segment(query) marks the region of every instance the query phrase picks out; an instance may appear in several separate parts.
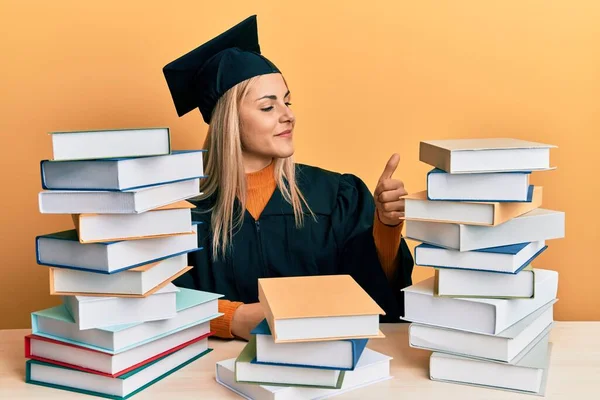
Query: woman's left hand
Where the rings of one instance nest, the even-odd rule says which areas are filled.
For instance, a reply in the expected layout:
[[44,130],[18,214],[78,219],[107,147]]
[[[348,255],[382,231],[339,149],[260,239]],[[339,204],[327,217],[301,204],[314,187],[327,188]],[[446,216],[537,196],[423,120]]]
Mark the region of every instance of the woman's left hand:
[[384,224],[390,226],[395,226],[399,224],[404,217],[405,213],[405,201],[402,197],[408,194],[404,187],[404,183],[400,180],[391,178],[399,165],[400,158],[399,154],[394,153],[387,163],[375,189],[374,198],[379,219]]

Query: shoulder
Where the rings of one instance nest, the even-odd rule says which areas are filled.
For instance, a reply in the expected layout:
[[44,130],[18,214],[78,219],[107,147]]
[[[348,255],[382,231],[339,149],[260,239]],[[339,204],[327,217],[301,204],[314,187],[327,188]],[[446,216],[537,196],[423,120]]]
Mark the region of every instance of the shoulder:
[[341,173],[328,170],[319,167],[303,164],[296,164],[296,181],[298,186],[311,208],[323,206],[332,210],[339,201],[350,200],[362,196],[364,192],[370,192],[365,184],[358,176],[348,173]]

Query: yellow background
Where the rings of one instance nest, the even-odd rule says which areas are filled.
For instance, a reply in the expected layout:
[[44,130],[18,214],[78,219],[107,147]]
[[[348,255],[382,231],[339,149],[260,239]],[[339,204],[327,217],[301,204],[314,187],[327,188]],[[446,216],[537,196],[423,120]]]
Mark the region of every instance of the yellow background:
[[[566,212],[566,239],[548,241],[549,248],[533,265],[559,271],[559,299],[555,316],[557,320],[600,320],[598,245],[598,173],[595,167],[600,131],[600,1],[438,1],[297,1],[293,2],[203,1],[4,1],[0,2],[0,132],[2,136],[0,219],[1,231],[0,328],[29,328],[29,313],[58,304],[61,299],[49,296],[47,268],[35,264],[34,236],[72,228],[70,215],[40,215],[36,196],[40,190],[39,161],[52,157],[49,131],[149,126],[170,126],[174,149],[200,148],[207,128],[197,110],[178,119],[162,74],[162,66],[250,15],[258,14],[261,51],[283,71],[293,93],[292,102],[298,121],[296,131],[296,160],[338,171],[357,173],[372,189],[392,152],[400,152],[402,161],[394,177],[402,179],[410,193],[425,189],[425,174],[431,168],[418,160],[418,142],[430,139],[486,137],[512,137],[558,145],[550,154],[555,171],[532,174],[533,183],[544,186],[543,207]],[[414,282],[429,276],[431,269],[415,268]]]

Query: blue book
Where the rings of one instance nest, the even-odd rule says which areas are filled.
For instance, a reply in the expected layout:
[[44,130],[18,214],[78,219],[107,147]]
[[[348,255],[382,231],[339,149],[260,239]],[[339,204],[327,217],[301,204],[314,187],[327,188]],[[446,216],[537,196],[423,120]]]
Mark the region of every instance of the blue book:
[[41,160],[40,165],[41,179],[43,189],[58,190],[99,191],[122,191],[143,188],[197,178],[204,178],[203,169],[203,154],[206,150],[184,150],[174,151],[170,154],[146,157],[130,157],[68,161],[61,161]]
[[479,271],[516,274],[526,267],[548,247],[543,240],[541,241],[523,243],[480,249],[469,251],[461,251],[453,249],[448,249],[425,243],[420,244],[415,247],[415,265],[428,267],[443,268],[465,269]]
[[321,341],[275,344],[268,324],[265,318],[250,333],[256,337],[256,357],[250,363],[273,365],[340,370],[354,370],[367,344],[368,339],[348,339],[333,341]]
[[435,168],[427,173],[427,199],[433,201],[485,202],[532,202],[534,186],[528,183],[532,171],[519,171],[488,173],[471,173],[451,174],[437,168]]
[[117,354],[200,324],[206,324],[206,333],[210,332],[210,321],[222,315],[218,310],[218,299],[224,295],[179,287],[179,291],[176,295],[176,316],[170,319],[138,323],[124,324],[108,327],[80,330],[65,306],[61,305],[31,313],[32,334],[45,337],[110,354]]
[[38,264],[57,267],[74,269],[98,273],[111,274],[159,261],[172,257],[203,249],[198,247],[197,234],[197,226],[200,222],[192,222],[193,234],[185,234],[141,240],[128,240],[111,242],[89,243],[84,244],[80,243],[75,229],[40,236],[36,236],[36,256]]

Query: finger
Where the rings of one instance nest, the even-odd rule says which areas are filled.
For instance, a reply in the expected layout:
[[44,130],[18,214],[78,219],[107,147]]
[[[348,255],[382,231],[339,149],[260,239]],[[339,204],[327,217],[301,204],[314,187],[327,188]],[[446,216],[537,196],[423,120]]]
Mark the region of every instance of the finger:
[[397,168],[400,160],[400,155],[396,153],[394,153],[388,161],[382,174],[380,177],[379,181],[383,181],[383,180],[391,178],[393,174]]
[[390,212],[395,211],[404,212],[405,207],[405,203],[404,199],[400,200],[390,202],[380,203],[379,205],[382,210],[386,212]]
[[383,212],[380,214],[381,218],[388,220],[404,220],[405,218],[405,213],[403,212],[393,211],[391,212]]
[[404,186],[403,182],[399,180],[393,179],[386,179],[384,180],[379,182],[375,190],[374,195],[377,197],[382,193],[386,191],[390,191],[398,189]]
[[377,200],[382,203],[390,202],[399,200],[402,197],[408,194],[408,193],[404,187],[403,186],[399,188],[394,190],[386,191],[383,192],[378,195]]

